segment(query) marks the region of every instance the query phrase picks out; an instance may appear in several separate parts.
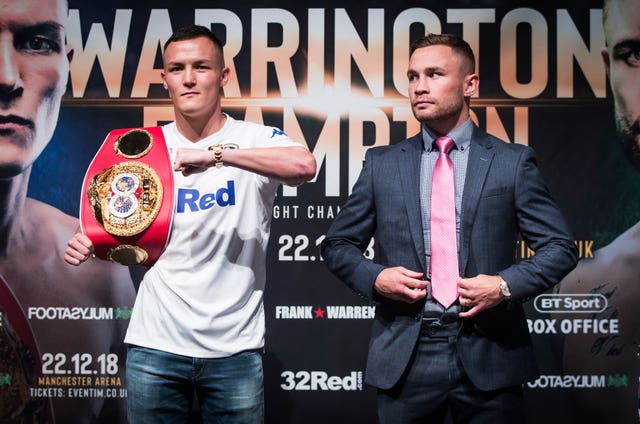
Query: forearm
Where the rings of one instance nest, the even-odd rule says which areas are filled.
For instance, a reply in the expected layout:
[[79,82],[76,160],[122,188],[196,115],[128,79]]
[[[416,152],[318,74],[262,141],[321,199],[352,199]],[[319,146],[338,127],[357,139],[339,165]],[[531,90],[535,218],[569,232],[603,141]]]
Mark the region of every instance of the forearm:
[[373,299],[373,289],[376,278],[385,267],[383,265],[377,264],[363,256],[363,252],[355,245],[343,240],[329,236],[322,242],[322,254],[325,264],[329,270],[361,297],[370,303]]
[[577,265],[577,254],[573,240],[554,240],[554,241],[538,249],[533,256],[498,272],[508,283],[514,299],[527,300],[549,289],[562,280]]
[[231,166],[281,181],[286,184],[292,186],[299,185],[313,178],[316,171],[316,164],[314,156],[305,148],[301,146],[292,146],[290,147],[252,148],[240,149],[221,149],[218,154],[219,162],[214,151],[210,150],[184,148],[177,151],[174,167],[174,171],[179,171],[186,175],[202,172],[217,165]]
[[268,177],[276,179],[290,186],[296,186],[308,181],[314,177],[316,172],[316,164],[315,159],[311,153],[304,147],[274,147],[272,148],[228,149],[222,149],[222,161],[225,166],[232,166]]

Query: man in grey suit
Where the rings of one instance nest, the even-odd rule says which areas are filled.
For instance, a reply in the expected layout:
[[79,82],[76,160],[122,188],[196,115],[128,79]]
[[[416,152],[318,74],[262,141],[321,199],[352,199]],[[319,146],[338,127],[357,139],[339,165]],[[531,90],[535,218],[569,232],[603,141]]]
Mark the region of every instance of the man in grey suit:
[[[378,413],[381,423],[442,422],[449,408],[455,422],[484,423],[524,423],[522,384],[536,377],[537,372],[522,303],[558,283],[577,263],[577,253],[568,225],[550,195],[537,168],[532,148],[503,142],[480,129],[470,120],[469,103],[479,85],[473,52],[467,43],[458,36],[431,34],[412,43],[408,71],[409,95],[414,115],[422,124],[421,133],[394,145],[369,149],[359,178],[322,244],[322,253],[327,267],[364,299],[376,305],[365,381],[378,389]],[[434,141],[441,136],[451,137],[456,144],[448,155],[454,165],[456,242],[457,246],[457,301],[446,307],[433,298],[431,283],[430,197],[433,168],[440,153]],[[528,259],[514,264],[518,235],[537,253]],[[376,244],[376,258],[370,261],[362,255],[373,236]]]

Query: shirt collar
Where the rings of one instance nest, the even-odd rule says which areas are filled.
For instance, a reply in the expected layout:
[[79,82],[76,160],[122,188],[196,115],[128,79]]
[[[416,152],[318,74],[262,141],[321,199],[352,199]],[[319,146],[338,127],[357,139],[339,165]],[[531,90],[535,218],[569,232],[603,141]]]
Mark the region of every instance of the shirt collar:
[[[457,149],[463,151],[469,148],[473,131],[473,121],[469,118],[462,124],[455,128],[446,135],[453,139]],[[434,142],[440,135],[423,123],[422,128],[423,147],[428,152],[434,151]]]

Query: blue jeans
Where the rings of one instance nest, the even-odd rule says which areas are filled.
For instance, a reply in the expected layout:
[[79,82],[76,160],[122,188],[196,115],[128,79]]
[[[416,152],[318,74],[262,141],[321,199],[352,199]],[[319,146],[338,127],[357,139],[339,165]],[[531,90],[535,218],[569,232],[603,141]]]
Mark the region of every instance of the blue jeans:
[[261,353],[256,351],[243,352],[230,357],[213,359],[188,357],[136,346],[128,347],[126,370],[127,378],[127,407],[130,424],[188,423],[194,394],[198,397],[203,423],[263,423],[264,417],[263,374]]

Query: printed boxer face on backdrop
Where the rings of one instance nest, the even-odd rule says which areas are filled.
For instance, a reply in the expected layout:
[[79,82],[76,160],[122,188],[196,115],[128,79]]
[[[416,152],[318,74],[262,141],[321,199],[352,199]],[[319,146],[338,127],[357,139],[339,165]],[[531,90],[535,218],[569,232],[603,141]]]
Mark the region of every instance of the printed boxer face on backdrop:
[[607,8],[604,26],[607,47],[603,52],[603,56],[609,75],[614,100],[616,125],[622,139],[624,150],[635,167],[640,170],[640,4],[635,0],[612,0],[607,2]]
[[10,178],[20,173],[32,164],[50,140],[57,122],[61,98],[65,91],[69,72],[70,48],[65,45],[64,23],[67,17],[67,2],[63,0],[0,0],[0,86],[0,178]]

